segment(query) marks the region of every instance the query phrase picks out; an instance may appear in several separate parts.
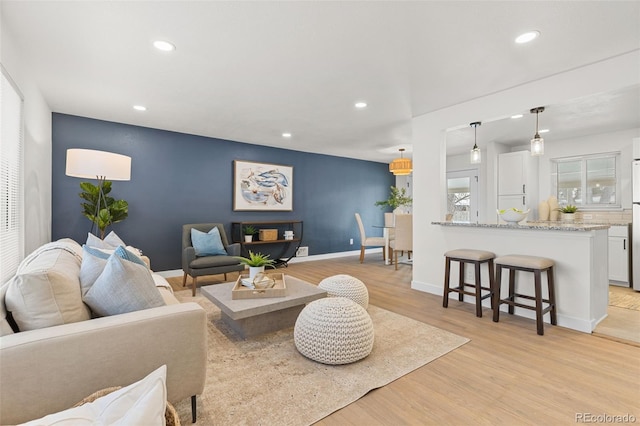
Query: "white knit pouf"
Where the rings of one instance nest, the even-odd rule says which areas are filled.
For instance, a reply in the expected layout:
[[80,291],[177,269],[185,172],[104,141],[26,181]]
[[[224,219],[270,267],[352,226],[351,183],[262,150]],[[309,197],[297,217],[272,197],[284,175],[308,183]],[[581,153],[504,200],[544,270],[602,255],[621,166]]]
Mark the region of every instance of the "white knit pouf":
[[294,342],[299,352],[306,357],[321,363],[334,365],[351,363],[367,357],[373,348],[374,332],[372,320],[364,308],[350,299],[342,297],[329,297],[311,302],[300,313],[294,326]]
[[341,274],[326,278],[319,283],[318,287],[326,291],[330,297],[345,297],[350,299],[362,306],[364,309],[368,309],[369,298],[368,291],[364,283],[360,280],[349,275]]

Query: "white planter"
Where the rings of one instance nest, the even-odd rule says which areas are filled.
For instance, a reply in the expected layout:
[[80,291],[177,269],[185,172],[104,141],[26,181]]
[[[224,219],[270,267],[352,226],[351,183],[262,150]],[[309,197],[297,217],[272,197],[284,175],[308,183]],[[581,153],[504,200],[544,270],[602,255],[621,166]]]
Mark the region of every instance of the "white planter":
[[249,277],[251,280],[259,273],[261,273],[265,271],[265,266],[262,266],[258,267],[249,267]]
[[575,213],[562,213],[561,211],[561,221],[566,222],[574,222],[575,220]]
[[244,238],[245,242],[252,242],[253,235],[245,235]]

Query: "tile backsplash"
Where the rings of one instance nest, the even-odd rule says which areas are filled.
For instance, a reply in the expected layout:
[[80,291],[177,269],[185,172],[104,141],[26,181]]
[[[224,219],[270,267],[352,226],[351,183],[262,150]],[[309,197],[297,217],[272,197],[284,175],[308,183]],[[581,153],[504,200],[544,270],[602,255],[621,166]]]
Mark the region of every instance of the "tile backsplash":
[[624,210],[610,211],[576,211],[576,221],[583,222],[614,223],[632,223],[632,209],[622,209]]

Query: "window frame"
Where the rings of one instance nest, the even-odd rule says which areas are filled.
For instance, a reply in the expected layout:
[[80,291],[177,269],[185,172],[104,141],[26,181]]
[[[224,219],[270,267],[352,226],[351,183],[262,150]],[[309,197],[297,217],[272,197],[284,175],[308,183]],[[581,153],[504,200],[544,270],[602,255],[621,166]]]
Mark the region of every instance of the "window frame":
[[[0,63],[0,75],[2,88],[0,88],[0,136],[2,140],[2,148],[0,148],[0,189],[2,201],[0,208],[0,257],[0,285],[7,281],[16,271],[24,256],[25,239],[24,224],[24,114],[24,97],[20,90],[4,67]],[[7,87],[7,93],[1,93]]]
[[586,200],[588,195],[587,186],[587,160],[614,158],[615,162],[615,188],[616,200],[615,204],[590,204],[586,203],[574,204],[582,211],[594,211],[621,210],[623,209],[621,197],[622,192],[621,171],[621,151],[615,151],[611,152],[597,153],[577,156],[554,158],[550,159],[550,169],[551,189],[560,202],[558,191],[558,164],[563,163],[581,161],[580,179],[582,199]]

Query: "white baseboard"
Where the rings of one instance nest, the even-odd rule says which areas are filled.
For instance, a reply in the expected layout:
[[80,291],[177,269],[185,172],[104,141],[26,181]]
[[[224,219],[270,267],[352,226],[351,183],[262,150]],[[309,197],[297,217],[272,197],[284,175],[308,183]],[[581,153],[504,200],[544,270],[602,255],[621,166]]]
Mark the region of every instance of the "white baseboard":
[[[352,251],[331,253],[292,258],[289,262],[290,264],[312,261],[332,259],[343,257],[355,256],[359,256],[361,250],[354,250]],[[183,272],[181,268],[176,270],[154,271],[156,273],[161,276],[165,278],[170,278],[174,277],[183,276]],[[382,248],[366,249],[364,253],[382,253]]]

